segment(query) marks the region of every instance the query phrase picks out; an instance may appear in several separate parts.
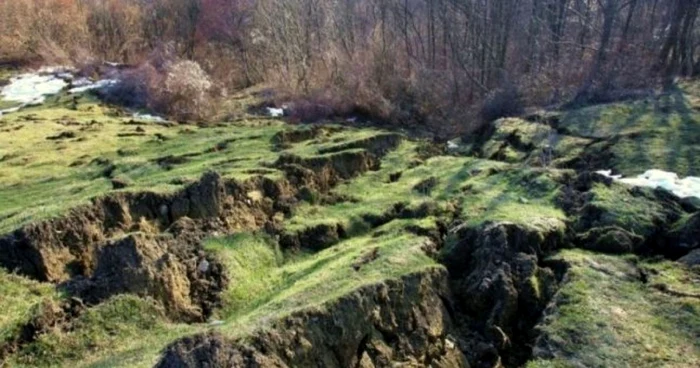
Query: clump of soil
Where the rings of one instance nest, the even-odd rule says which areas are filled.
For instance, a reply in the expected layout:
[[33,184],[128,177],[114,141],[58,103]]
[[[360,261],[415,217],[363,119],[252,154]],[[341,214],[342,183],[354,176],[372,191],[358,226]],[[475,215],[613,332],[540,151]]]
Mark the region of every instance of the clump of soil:
[[47,137],[46,139],[49,140],[60,140],[76,138],[77,136],[75,132],[71,131],[65,131],[56,135]]
[[39,305],[31,312],[33,316],[27,323],[22,326],[18,334],[14,336],[12,340],[2,342],[0,346],[0,363],[4,362],[4,359],[18,351],[21,347],[36,340],[42,335],[55,330],[68,331],[72,328],[72,321],[83,313],[87,309],[81,300],[75,298],[71,298],[61,302],[49,301],[45,301]]
[[114,295],[125,293],[130,293],[160,301],[173,319],[192,322],[203,321],[219,304],[216,295],[225,288],[227,281],[222,266],[213,258],[205,256],[200,245],[183,244],[192,240],[186,237],[182,239],[141,234],[131,234],[122,239],[106,242],[98,251],[95,269],[90,278],[82,277],[74,278],[61,286],[72,295],[76,295],[89,304],[96,304]]
[[293,144],[311,140],[318,138],[326,134],[330,134],[343,129],[341,128],[335,128],[325,127],[321,125],[314,125],[309,128],[303,129],[292,129],[279,132],[272,137],[272,144],[279,149],[284,149],[289,148]]
[[429,195],[438,184],[438,179],[432,176],[428,178],[423,180],[414,186],[413,189],[414,190],[424,195]]
[[380,169],[380,159],[376,156],[366,151],[350,152],[347,151],[327,156],[321,156],[306,158],[293,155],[281,155],[275,164],[276,167],[284,171],[292,184],[298,187],[306,186],[321,191],[327,191],[342,180],[349,179],[368,171],[374,171]]
[[[582,172],[574,177],[566,179],[567,183],[562,189],[558,201],[561,206],[573,220],[570,232],[572,242],[578,247],[595,251],[614,254],[634,253],[644,255],[662,255],[671,259],[677,259],[700,247],[698,240],[698,216],[687,202],[662,189],[630,188],[614,183],[608,178],[589,172]],[[596,200],[596,194],[592,187],[597,184],[615,191],[616,195],[615,202]],[[627,214],[623,216],[618,212],[623,211]]]
[[320,224],[315,226],[307,228],[297,233],[286,233],[281,236],[280,241],[280,245],[287,249],[299,250],[300,249],[306,249],[314,251],[320,251],[338,243],[345,235],[345,231],[340,224]]

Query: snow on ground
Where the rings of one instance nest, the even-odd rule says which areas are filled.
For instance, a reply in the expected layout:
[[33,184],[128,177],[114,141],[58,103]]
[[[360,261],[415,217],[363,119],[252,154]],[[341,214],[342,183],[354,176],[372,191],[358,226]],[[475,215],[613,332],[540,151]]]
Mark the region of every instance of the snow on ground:
[[142,113],[135,112],[132,116],[134,119],[144,121],[160,122],[164,122],[166,120],[165,119],[159,116],[150,114]]
[[[71,68],[62,66],[55,66],[51,67],[44,67],[33,72],[22,74],[10,79],[10,83],[0,89],[0,100],[19,103],[19,106],[0,110],[0,116],[17,111],[23,107],[39,105],[44,103],[47,96],[55,95],[60,92],[70,84],[71,88],[67,93],[74,94],[81,93],[93,90],[103,89],[119,82],[115,79],[105,79],[96,81],[86,78],[79,78],[74,80],[77,71]],[[158,120],[152,118],[146,117],[146,119],[153,120]]]
[[284,115],[284,109],[282,108],[278,108],[268,107],[267,110],[269,116],[277,118],[278,117],[283,117]]
[[12,112],[20,111],[18,110],[22,107],[21,106],[17,106],[15,107],[9,108],[1,110],[0,111],[0,117],[1,117],[5,114],[14,113]]
[[700,198],[700,177],[687,177],[682,179],[675,173],[661,170],[651,169],[636,177],[624,178],[620,175],[612,175],[612,170],[605,170],[597,171],[598,174],[611,178],[616,181],[625,184],[633,186],[638,186],[656,188],[660,187],[672,192],[681,198],[692,197],[696,197]]
[[94,82],[86,78],[82,78],[77,80],[72,83],[73,87],[68,91],[70,94],[74,94],[86,92],[92,90],[98,90],[103,89],[118,83],[118,80],[114,79],[107,79],[101,80]]
[[39,73],[27,73],[11,79],[9,84],[2,88],[0,92],[0,98],[7,101],[16,102],[26,105],[34,105],[43,103],[46,97],[60,92],[67,84],[64,80],[52,74],[46,75]]

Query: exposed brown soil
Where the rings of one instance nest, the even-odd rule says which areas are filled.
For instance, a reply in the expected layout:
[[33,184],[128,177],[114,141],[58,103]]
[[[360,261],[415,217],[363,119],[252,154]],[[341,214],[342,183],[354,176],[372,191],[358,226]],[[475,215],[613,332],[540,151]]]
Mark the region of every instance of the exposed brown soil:
[[272,141],[273,145],[280,149],[287,148],[293,144],[315,139],[327,134],[332,134],[343,129],[339,127],[331,127],[320,125],[315,125],[307,129],[298,129],[281,131],[273,136]]
[[453,328],[453,321],[448,303],[449,291],[446,272],[435,269],[365,287],[317,309],[297,312],[244,340],[231,340],[215,333],[199,335],[185,338],[172,344],[166,351],[157,367],[199,367],[203,366],[232,367],[395,367],[398,363],[404,366],[467,367],[467,362],[450,336]]
[[304,158],[292,155],[282,155],[274,165],[287,173],[287,177],[293,186],[301,188],[305,186],[314,190],[323,192],[327,191],[343,180],[349,179],[356,176],[360,173],[378,170],[381,164],[380,158],[366,151],[351,152],[338,153],[327,156],[320,156],[308,158]]
[[[94,200],[92,204],[74,209],[66,217],[30,224],[0,239],[0,265],[41,281],[61,283],[66,289],[92,303],[96,303],[114,294],[126,292],[152,296],[163,303],[173,317],[188,320],[203,320],[211,309],[212,301],[203,299],[214,293],[198,290],[208,285],[219,291],[226,282],[220,272],[196,273],[197,266],[203,257],[200,239],[215,231],[223,234],[263,227],[276,213],[275,199],[294,195],[284,183],[277,183],[261,178],[255,178],[243,183],[223,180],[217,173],[208,173],[200,181],[175,194],[165,195],[150,193],[116,193]],[[247,197],[250,191],[259,191],[264,194],[264,200],[254,201]],[[217,271],[216,261],[211,258],[212,270]]]
[[450,273],[450,286],[454,295],[461,349],[465,352],[471,365],[477,367],[520,366],[530,357],[531,332],[557,288],[557,280],[554,271],[542,265],[541,261],[545,254],[561,246],[564,240],[562,229],[554,226],[547,230],[540,230],[505,222],[498,222],[461,230],[457,237],[459,241],[445,252],[443,260]]
[[[342,153],[316,158],[283,157],[277,164],[289,174],[287,179],[278,181],[257,177],[245,181],[225,180],[215,173],[205,174],[202,179],[173,194],[116,192],[104,197],[94,199],[91,204],[74,209],[66,216],[30,224],[0,238],[0,266],[38,280],[58,284],[71,295],[79,297],[89,304],[96,304],[115,294],[128,293],[152,297],[163,304],[172,319],[188,321],[204,321],[218,304],[219,293],[225,286],[227,281],[221,265],[203,251],[201,240],[212,233],[221,235],[264,228],[278,233],[280,228],[279,219],[290,214],[298,199],[300,191],[324,192],[341,181],[378,167],[380,158],[368,151]],[[109,160],[95,159],[93,163],[105,167],[103,175],[110,177],[115,168]],[[161,160],[164,164],[172,164],[176,157],[168,157]],[[321,239],[314,236],[308,239],[315,244]]]

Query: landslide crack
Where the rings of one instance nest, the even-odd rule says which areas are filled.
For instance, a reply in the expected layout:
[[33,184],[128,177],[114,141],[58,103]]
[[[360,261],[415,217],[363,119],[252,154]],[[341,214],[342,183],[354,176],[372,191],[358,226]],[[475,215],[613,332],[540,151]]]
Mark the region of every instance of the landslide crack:
[[532,346],[537,336],[536,325],[541,318],[549,302],[557,291],[566,271],[566,265],[548,263],[544,260],[548,254],[562,246],[565,241],[561,229],[542,230],[511,223],[497,222],[471,227],[463,227],[457,231],[457,242],[446,247],[440,259],[449,271],[451,291],[455,301],[453,306],[460,346],[473,366],[490,366],[521,367],[532,357]]

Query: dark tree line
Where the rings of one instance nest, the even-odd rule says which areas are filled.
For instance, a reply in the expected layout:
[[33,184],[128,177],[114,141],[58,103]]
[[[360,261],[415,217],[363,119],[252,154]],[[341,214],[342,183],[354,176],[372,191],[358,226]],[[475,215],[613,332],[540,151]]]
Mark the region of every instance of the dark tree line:
[[572,99],[587,101],[604,91],[643,88],[680,76],[687,77],[700,72],[698,17],[699,0],[251,0],[15,0],[0,2],[0,59],[61,58],[77,61],[102,60],[140,63],[165,43],[172,46],[179,57],[197,61],[216,80],[234,89],[261,83],[282,87],[294,95],[347,101],[398,122],[411,123],[430,119],[443,122],[455,122],[475,111],[475,107],[498,91],[515,88],[526,104],[560,103]]

